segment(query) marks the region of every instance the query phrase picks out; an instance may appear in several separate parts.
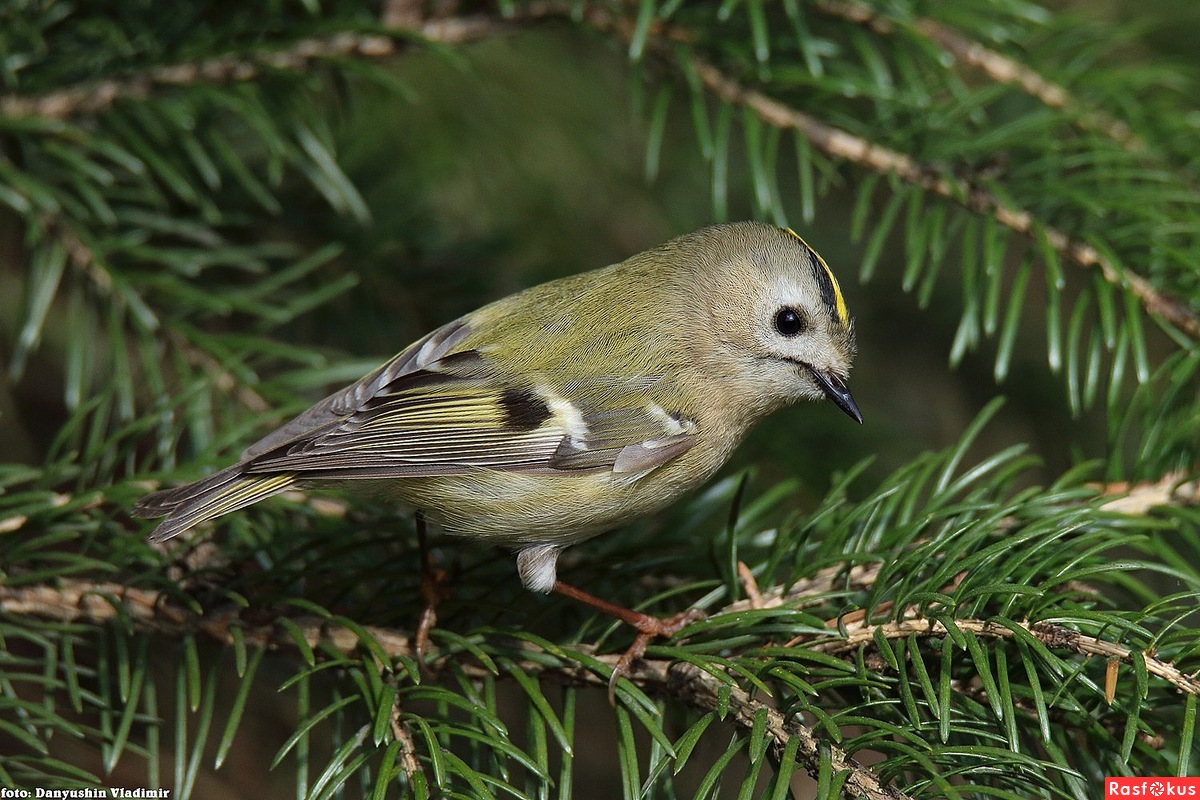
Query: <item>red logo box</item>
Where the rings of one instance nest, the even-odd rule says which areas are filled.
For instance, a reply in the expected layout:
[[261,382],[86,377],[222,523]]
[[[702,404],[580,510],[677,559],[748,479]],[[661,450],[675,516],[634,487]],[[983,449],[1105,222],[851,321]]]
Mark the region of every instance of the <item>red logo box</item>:
[[1196,798],[1200,800],[1200,777],[1150,777],[1108,777],[1104,779],[1105,792],[1104,796],[1105,800],[1118,800],[1122,798],[1148,798],[1152,800],[1175,798]]

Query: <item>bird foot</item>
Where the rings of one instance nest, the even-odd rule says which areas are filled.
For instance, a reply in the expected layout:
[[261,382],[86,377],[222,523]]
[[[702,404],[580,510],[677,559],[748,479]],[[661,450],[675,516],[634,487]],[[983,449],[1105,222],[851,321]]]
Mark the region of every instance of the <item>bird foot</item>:
[[420,592],[425,604],[419,616],[413,644],[418,663],[424,666],[426,655],[430,647],[429,634],[438,621],[437,605],[451,595],[449,576],[449,572],[426,562],[422,569]]
[[451,595],[449,572],[436,564],[434,556],[427,544],[427,534],[425,517],[420,511],[416,513],[415,522],[421,561],[421,575],[420,592],[425,604],[418,619],[418,624],[413,637],[413,646],[419,666],[425,666],[425,657],[430,645],[429,634],[438,621],[437,605]]
[[654,639],[671,637],[690,624],[705,618],[706,614],[700,609],[693,608],[668,618],[661,618],[635,611],[599,598],[573,586],[559,581],[553,586],[553,591],[590,606],[619,619],[636,629],[638,633],[631,645],[620,658],[614,668],[609,680],[608,693],[610,704],[615,703],[615,686],[621,677],[628,676],[635,662],[643,656],[647,646]]
[[629,676],[635,662],[642,658],[649,643],[656,638],[669,638],[690,624],[705,619],[707,615],[701,609],[693,608],[667,618],[662,618],[641,614],[639,622],[631,623],[639,631],[633,642],[618,660],[610,676],[608,687],[609,704],[615,704],[615,687],[620,678]]

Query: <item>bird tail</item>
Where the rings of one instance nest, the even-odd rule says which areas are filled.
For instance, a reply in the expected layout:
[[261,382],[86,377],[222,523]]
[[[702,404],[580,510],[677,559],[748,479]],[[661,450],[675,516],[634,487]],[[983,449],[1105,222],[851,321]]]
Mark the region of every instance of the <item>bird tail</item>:
[[279,473],[259,475],[247,475],[239,463],[200,480],[181,487],[156,492],[141,499],[132,511],[134,515],[143,518],[167,517],[150,535],[151,542],[162,542],[207,520],[241,509],[294,486],[297,482],[295,473]]

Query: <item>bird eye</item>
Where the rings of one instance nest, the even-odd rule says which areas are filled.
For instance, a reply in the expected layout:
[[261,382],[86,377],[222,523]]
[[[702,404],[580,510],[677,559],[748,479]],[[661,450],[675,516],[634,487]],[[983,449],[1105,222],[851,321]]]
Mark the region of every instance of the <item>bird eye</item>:
[[775,329],[783,336],[788,337],[793,337],[801,333],[805,328],[805,322],[803,317],[800,312],[793,308],[789,307],[784,307],[777,312],[774,322]]

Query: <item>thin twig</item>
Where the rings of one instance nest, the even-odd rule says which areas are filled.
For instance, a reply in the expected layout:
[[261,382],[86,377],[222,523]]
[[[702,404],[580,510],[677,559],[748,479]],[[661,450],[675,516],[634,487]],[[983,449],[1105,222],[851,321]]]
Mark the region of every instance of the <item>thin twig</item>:
[[253,413],[262,413],[271,409],[271,404],[260,394],[243,381],[238,380],[230,371],[226,369],[211,355],[188,340],[175,329],[170,329],[166,335],[169,342],[183,352],[188,363],[206,373],[220,392],[235,397],[242,406]]
[[1132,132],[1127,124],[1100,110],[1087,106],[1062,86],[1048,79],[1037,71],[994,50],[933,19],[920,17],[905,21],[887,16],[859,0],[821,0],[813,6],[817,11],[842,18],[867,27],[879,34],[889,36],[901,27],[906,27],[942,48],[944,52],[961,62],[980,70],[999,83],[1014,84],[1047,106],[1074,114],[1077,123],[1082,129],[1099,131],[1131,152],[1143,152],[1146,146],[1144,141]]
[[848,567],[838,565],[821,569],[813,576],[797,580],[785,586],[777,585],[759,591],[756,600],[746,599],[734,602],[722,609],[720,613],[777,608],[784,606],[795,609],[803,608],[807,602],[823,603],[826,595],[835,591],[850,592],[859,592],[867,590],[872,586],[880,571],[882,564],[876,562],[867,564],[858,564]]
[[1131,484],[1127,482],[1115,482],[1096,486],[1102,495],[1112,496],[1101,506],[1107,511],[1136,516],[1144,516],[1158,506],[1191,506],[1200,504],[1200,478],[1181,472],[1171,472],[1156,481]]
[[[126,298],[117,295],[111,269],[66,219],[46,217],[41,221],[45,229],[59,239],[67,250],[69,262],[75,271],[84,276],[98,294],[105,299],[121,303],[127,302]],[[234,397],[251,412],[260,413],[269,409],[270,405],[259,393],[244,383],[239,381],[209,354],[196,346],[173,329],[166,334],[170,344],[182,352],[189,363],[207,373],[221,391]],[[158,325],[157,318],[151,324]]]
[[882,784],[875,772],[859,764],[841,749],[821,740],[808,728],[798,723],[795,716],[790,723],[777,709],[755,698],[738,686],[717,681],[707,672],[692,664],[678,662],[669,668],[671,694],[702,710],[713,711],[729,708],[729,718],[745,730],[761,730],[770,740],[774,758],[781,759],[789,742],[796,742],[798,760],[808,766],[810,774],[816,777],[821,759],[822,746],[830,749],[830,767],[834,774],[848,772],[845,788],[848,796],[869,798],[873,800],[899,800],[909,796],[895,787]]
[[418,758],[418,751],[408,725],[404,722],[398,694],[391,709],[390,724],[394,740],[401,744],[397,756],[411,786],[419,784],[429,785],[424,770]]
[[752,609],[756,610],[765,608],[765,602],[755,577],[750,567],[743,561],[737,561],[737,571],[747,597],[747,601]]
[[[942,637],[951,635],[945,624],[937,620],[922,618],[914,618],[873,624],[862,621],[851,621],[844,625],[837,638],[803,642],[804,649],[835,655],[841,655],[872,644],[878,635],[891,639],[912,636],[931,636]],[[1022,630],[1051,648],[1071,650],[1082,655],[1095,655],[1132,664],[1135,650],[1054,624],[1044,623],[1014,623]],[[1164,680],[1186,693],[1200,695],[1200,679],[1186,673],[1169,663],[1158,659],[1151,651],[1139,651],[1148,672]],[[1017,635],[1013,628],[997,623],[975,619],[956,619],[952,622],[959,630],[968,631],[987,638],[1015,639]]]
[[[223,84],[255,80],[270,71],[303,73],[316,62],[351,57],[379,59],[397,54],[400,46],[395,38],[385,35],[344,32],[325,38],[306,38],[278,51],[258,53],[252,57],[224,56],[157,67],[126,77],[91,83],[33,96],[11,94],[0,96],[0,117],[16,118],[35,117],[63,120],[83,115],[93,115],[106,110],[119,100],[145,99],[161,88],[202,83]],[[394,33],[444,44],[461,44],[493,36],[507,28],[504,22],[485,15],[423,20],[415,27],[396,27]]]

